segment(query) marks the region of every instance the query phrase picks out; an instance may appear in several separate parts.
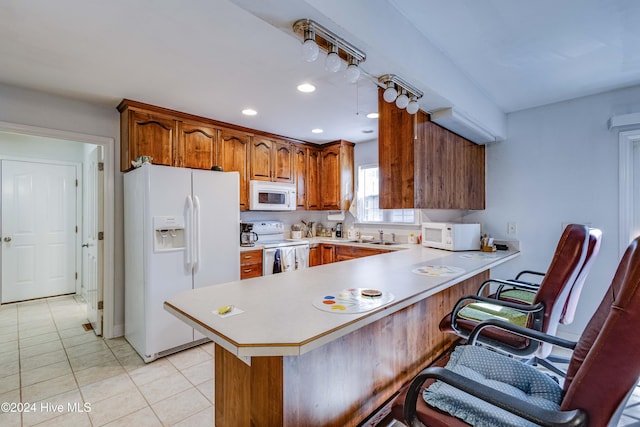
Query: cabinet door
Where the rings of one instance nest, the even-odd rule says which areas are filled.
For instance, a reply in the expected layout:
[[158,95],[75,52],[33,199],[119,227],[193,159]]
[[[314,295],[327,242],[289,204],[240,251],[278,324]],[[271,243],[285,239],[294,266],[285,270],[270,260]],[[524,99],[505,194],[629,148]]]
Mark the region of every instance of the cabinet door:
[[135,111],[129,111],[129,151],[130,155],[129,162],[136,159],[140,156],[152,156],[152,164],[174,166],[174,160],[176,153],[176,121],[147,113]]
[[193,124],[181,122],[178,126],[178,134],[180,151],[179,160],[179,166],[189,168],[210,170],[215,163],[215,151],[217,130],[202,124]]
[[251,144],[250,167],[251,179],[255,180],[272,181],[272,172],[273,168],[272,161],[272,148],[273,142],[267,138],[256,136],[252,140]]
[[485,146],[477,145],[447,130],[432,122],[426,120],[418,121],[417,136],[415,143],[415,161],[416,187],[415,208],[452,209],[474,209],[479,210],[485,208]]
[[321,255],[321,260],[322,264],[326,264],[335,262],[335,258],[334,245],[330,244],[322,244],[320,245]]
[[251,135],[244,133],[227,129],[219,129],[219,142],[218,159],[217,163],[222,166],[224,171],[238,171],[240,175],[240,210],[249,210],[248,162],[249,147]]
[[306,210],[316,210],[320,209],[320,188],[319,190],[320,183],[320,150],[312,147],[307,148],[306,178],[307,182],[306,189]]
[[321,204],[320,208],[324,210],[336,210],[340,209],[340,151],[339,146],[333,146],[322,150],[321,157],[321,171],[322,181],[320,185],[320,198]]
[[306,208],[306,201],[307,195],[306,190],[307,180],[306,182],[307,168],[307,148],[303,146],[296,146],[294,150],[295,183],[296,185],[296,208],[303,210]]
[[272,155],[273,155],[272,160],[273,167],[272,174],[272,180],[277,182],[294,183],[294,156],[292,146],[289,142],[277,140],[273,142]]
[[309,255],[309,267],[317,266],[322,264],[320,245],[315,244],[317,245],[312,245],[310,246]]

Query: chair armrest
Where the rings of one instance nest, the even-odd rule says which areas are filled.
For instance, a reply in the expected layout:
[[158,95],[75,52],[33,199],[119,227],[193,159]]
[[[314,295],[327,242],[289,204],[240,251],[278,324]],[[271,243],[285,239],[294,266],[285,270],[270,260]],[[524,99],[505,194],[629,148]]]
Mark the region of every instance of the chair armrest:
[[500,300],[497,300],[492,298],[475,295],[469,295],[459,299],[452,311],[451,316],[451,327],[459,336],[465,336],[459,329],[457,325],[457,320],[458,312],[466,305],[465,302],[470,301],[484,302],[514,309],[527,313],[542,313],[544,309],[544,305],[540,302],[533,305],[527,304],[523,304]]
[[574,347],[578,344],[575,342],[544,333],[536,330],[524,327],[497,319],[491,319],[479,323],[472,331],[469,335],[467,340],[469,345],[475,345],[478,337],[481,333],[483,329],[494,327],[495,328],[502,329],[527,338],[551,344],[572,350],[576,348]]
[[431,378],[439,380],[489,403],[539,425],[547,427],[577,427],[587,425],[587,416],[585,412],[579,409],[568,411],[553,411],[544,409],[469,379],[445,368],[437,367],[432,367],[424,370],[416,376],[410,385],[404,403],[404,417],[407,424],[412,427],[424,427],[417,417],[416,410],[416,403],[419,396],[421,387],[425,380]]
[[515,280],[519,280],[521,275],[535,275],[543,277],[547,274],[546,273],[529,270],[523,270],[516,276]]
[[498,294],[506,286],[518,288],[527,290],[536,291],[536,293],[539,288],[539,284],[517,280],[517,279],[508,280],[498,279],[488,279],[480,286],[477,292],[477,296],[481,296],[487,286],[493,283],[499,284],[498,290]]

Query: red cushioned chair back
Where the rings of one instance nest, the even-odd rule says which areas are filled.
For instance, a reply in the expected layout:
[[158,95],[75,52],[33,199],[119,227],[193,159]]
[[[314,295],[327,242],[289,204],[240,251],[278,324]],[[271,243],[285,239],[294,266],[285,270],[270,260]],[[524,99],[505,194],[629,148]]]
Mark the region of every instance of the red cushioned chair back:
[[565,324],[571,324],[574,319],[578,303],[583,286],[596,257],[599,253],[602,237],[602,233],[600,229],[591,228],[589,231],[589,241],[586,258],[583,265],[573,286],[571,287],[570,292],[565,304],[563,313],[560,318],[560,323]]
[[[589,243],[589,229],[585,225],[571,224],[565,228],[560,239],[548,270],[541,283],[533,303],[543,302],[545,309],[543,323],[541,330],[551,335],[555,335],[560,318],[563,312],[567,299],[583,265],[587,255]],[[549,354],[547,350],[538,355],[543,358]]]
[[640,358],[637,353],[640,348],[640,237],[634,240],[625,252],[610,286],[601,303],[585,329],[573,353],[565,381],[564,387],[566,393],[561,406],[562,411],[580,408],[588,412],[590,426],[603,426],[607,424],[627,394],[636,383],[640,375]]

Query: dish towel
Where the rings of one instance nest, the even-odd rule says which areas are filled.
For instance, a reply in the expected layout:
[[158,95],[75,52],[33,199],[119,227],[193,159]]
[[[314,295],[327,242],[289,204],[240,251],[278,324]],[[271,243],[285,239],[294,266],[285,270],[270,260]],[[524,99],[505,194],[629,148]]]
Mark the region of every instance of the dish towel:
[[280,249],[276,249],[274,256],[273,272],[274,274],[283,272],[282,271],[281,256]]

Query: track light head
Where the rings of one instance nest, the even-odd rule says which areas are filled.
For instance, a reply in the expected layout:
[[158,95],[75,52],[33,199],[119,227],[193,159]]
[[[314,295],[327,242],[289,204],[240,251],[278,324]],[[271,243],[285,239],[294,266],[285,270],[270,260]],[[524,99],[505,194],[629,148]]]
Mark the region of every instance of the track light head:
[[356,83],[359,78],[361,73],[356,58],[350,57],[348,66],[345,72],[345,77],[349,83]]
[[329,44],[329,51],[326,58],[325,63],[325,68],[331,72],[335,72],[339,71],[341,64],[341,60],[338,54],[338,49],[337,45],[333,44]]
[[319,54],[319,48],[315,40],[315,32],[311,29],[306,29],[304,32],[304,41],[301,50],[303,58],[306,62],[313,62],[318,58]]
[[398,95],[398,93],[393,83],[389,82],[383,94],[383,98],[386,102],[390,103],[395,101]]

